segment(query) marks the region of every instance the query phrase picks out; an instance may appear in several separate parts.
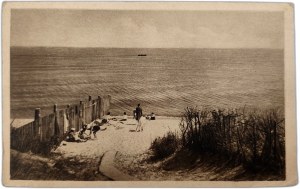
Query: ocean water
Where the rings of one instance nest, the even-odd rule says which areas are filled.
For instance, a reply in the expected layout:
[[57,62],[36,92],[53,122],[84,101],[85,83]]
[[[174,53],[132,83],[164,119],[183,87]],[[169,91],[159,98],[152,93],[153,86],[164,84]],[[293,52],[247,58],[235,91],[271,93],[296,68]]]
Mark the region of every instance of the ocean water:
[[[53,104],[58,104],[61,109],[68,104],[77,103],[90,95],[94,97],[108,94],[112,96],[112,102],[111,111],[113,115],[121,114],[125,111],[130,115],[139,102],[142,106],[144,114],[153,112],[159,115],[180,115],[186,106],[192,106],[217,108],[238,108],[243,107],[264,108],[284,107],[284,57],[283,50],[269,49],[148,49],[86,48],[73,48],[11,47],[11,118],[32,118],[34,114],[34,109],[38,107],[42,109],[42,114],[46,115],[52,111]],[[147,54],[147,56],[136,56],[139,54]]]

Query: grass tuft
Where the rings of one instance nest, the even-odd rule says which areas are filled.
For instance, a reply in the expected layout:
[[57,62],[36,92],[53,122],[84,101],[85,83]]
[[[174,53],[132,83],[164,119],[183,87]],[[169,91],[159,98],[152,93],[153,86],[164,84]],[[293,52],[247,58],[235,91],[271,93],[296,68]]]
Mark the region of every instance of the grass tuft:
[[170,156],[171,155],[178,149],[180,141],[179,140],[178,136],[174,133],[169,131],[165,136],[156,138],[151,144],[150,150],[151,149],[153,152],[153,156],[152,154],[151,160],[155,161],[163,159]]

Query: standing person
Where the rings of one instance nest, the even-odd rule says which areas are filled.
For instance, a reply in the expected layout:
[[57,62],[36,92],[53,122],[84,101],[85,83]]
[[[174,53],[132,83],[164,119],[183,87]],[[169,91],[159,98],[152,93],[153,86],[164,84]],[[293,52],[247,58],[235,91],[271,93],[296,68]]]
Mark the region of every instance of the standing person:
[[136,108],[136,114],[137,126],[136,130],[138,133],[141,129],[141,125],[142,127],[141,122],[140,120],[143,114],[142,113],[142,107],[141,109],[140,104],[138,104],[138,106]]
[[139,120],[142,116],[142,107],[141,109],[140,104],[138,104],[138,106],[136,108],[136,113],[135,111],[136,115],[136,120],[139,121]]

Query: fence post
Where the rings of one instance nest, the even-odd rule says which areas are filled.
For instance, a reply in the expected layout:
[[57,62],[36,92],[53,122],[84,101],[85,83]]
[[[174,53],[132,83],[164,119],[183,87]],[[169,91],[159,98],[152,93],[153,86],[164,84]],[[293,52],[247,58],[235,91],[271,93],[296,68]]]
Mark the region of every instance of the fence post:
[[79,116],[80,117],[79,126],[83,126],[81,125],[85,123],[85,117],[84,113],[85,115],[84,105],[83,101],[80,101]]
[[104,113],[105,109],[104,106],[105,108],[105,98],[103,97],[101,98],[100,107],[100,114],[101,118],[105,115],[105,111]]
[[35,115],[34,119],[35,119],[34,135],[38,137],[40,140],[41,136],[41,110],[40,108],[36,108],[35,111]]
[[92,120],[92,112],[93,114],[92,108],[93,110],[92,103],[92,96],[89,96],[88,101],[87,113],[86,111],[87,114],[85,119],[87,123],[90,123]]
[[110,106],[111,97],[112,96],[108,95],[104,98],[103,104],[104,102],[103,109],[103,114],[105,115],[109,112]]
[[70,107],[70,103],[69,105],[68,103],[66,111],[67,118],[68,120],[68,116],[70,115],[68,115]]
[[70,114],[69,116],[70,113],[69,114],[70,111],[70,104],[68,104],[66,109],[65,109],[66,123],[64,123],[64,132],[62,133],[65,133],[70,130],[70,119],[69,121],[70,117]]
[[35,120],[38,120],[41,116],[41,109],[40,108],[36,108],[35,111]]
[[79,117],[83,117],[83,109],[82,104],[83,106],[83,101],[80,101],[79,108]]
[[95,108],[96,106],[95,107],[96,100],[92,100],[92,108],[91,115],[92,113],[91,120],[92,121],[94,121],[96,118],[95,114],[96,112]]
[[59,135],[59,128],[58,121],[58,117],[57,112],[58,114],[57,109],[57,104],[54,104],[53,113],[54,111],[55,118],[54,131],[54,135]]
[[53,108],[55,114],[57,111],[57,104],[54,104],[54,110]]
[[107,112],[110,111],[111,97],[110,95],[107,95],[107,99],[108,97],[107,102]]
[[101,118],[102,117],[101,114],[101,98],[102,97],[98,96],[98,107],[97,118]]

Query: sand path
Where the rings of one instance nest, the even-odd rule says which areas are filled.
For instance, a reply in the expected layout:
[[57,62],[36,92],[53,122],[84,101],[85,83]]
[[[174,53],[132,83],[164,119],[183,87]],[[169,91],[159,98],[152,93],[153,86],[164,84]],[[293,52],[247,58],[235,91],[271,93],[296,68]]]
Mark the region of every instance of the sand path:
[[157,137],[161,137],[169,131],[175,131],[180,129],[178,127],[180,120],[179,118],[169,118],[164,117],[160,118],[157,118],[157,120],[146,121],[145,126],[143,132],[135,132],[136,124],[136,120],[130,119],[123,124],[119,122],[115,121],[109,121],[113,125],[107,126],[106,131],[101,131],[97,133],[97,139],[92,139],[82,143],[63,142],[61,146],[56,149],[56,152],[63,154],[63,156],[68,157],[81,156],[94,158],[95,157],[99,157],[109,150],[113,150],[118,151],[124,154],[133,155],[142,153],[149,149],[151,142]]

